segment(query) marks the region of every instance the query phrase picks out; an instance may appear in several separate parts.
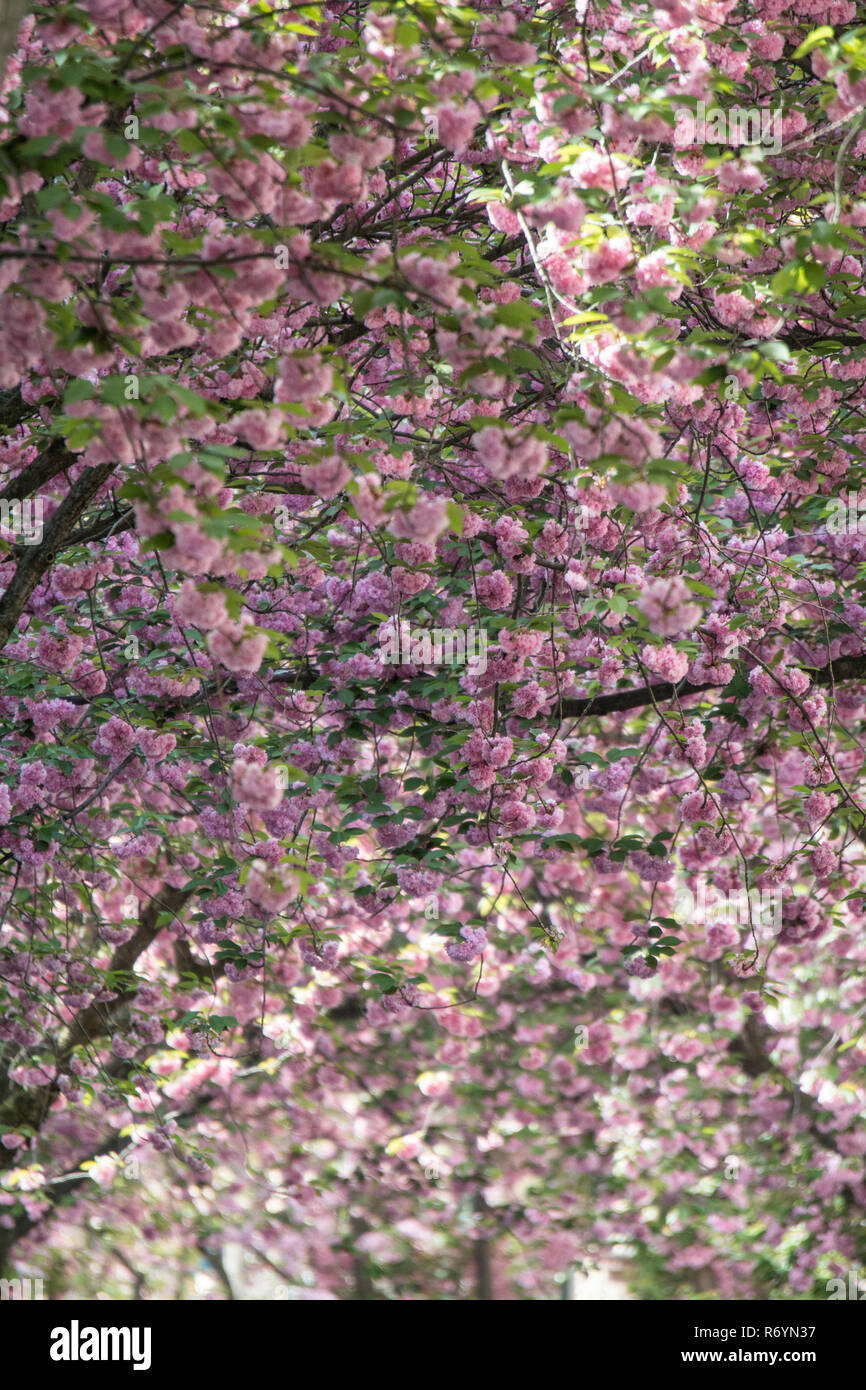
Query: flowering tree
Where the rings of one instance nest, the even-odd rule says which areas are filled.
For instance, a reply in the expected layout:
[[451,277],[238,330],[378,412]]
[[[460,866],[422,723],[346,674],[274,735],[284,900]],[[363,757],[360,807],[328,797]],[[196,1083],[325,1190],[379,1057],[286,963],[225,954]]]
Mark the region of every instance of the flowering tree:
[[26,10],[0,87],[0,632],[4,734],[0,772],[0,1252],[9,1270],[41,1272],[61,1294],[235,1297],[248,1280],[268,1297],[550,1298],[567,1271],[611,1249],[626,1250],[650,1296],[806,1296],[866,1261],[864,1151],[866,812],[858,787],[866,683],[863,383],[866,378],[866,32],[855,4],[724,0],[451,5],[441,0],[287,5],[87,0]]

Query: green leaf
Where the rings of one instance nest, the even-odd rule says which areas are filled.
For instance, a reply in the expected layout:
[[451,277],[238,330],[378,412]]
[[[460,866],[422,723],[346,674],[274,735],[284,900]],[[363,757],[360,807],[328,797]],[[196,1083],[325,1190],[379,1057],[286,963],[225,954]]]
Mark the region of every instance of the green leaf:
[[92,398],[95,389],[91,382],[81,379],[75,379],[68,384],[64,392],[63,401],[64,406]]
[[[531,324],[540,314],[540,309],[525,299],[519,299],[498,306],[495,313],[497,321],[510,327],[522,327]],[[501,197],[501,190],[497,190],[496,194],[497,198]]]
[[827,25],[823,25],[811,31],[807,37],[798,47],[792,56],[795,61],[806,56],[817,47],[822,44],[828,39],[834,39],[834,29]]

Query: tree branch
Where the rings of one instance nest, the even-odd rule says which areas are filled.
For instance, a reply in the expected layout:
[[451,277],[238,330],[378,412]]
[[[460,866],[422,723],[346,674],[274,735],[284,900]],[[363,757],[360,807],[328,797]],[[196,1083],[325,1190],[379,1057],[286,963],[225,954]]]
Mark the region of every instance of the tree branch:
[[[137,930],[129,940],[117,947],[107,968],[107,974],[131,971],[139,957],[152,943],[162,928],[159,919],[166,912],[174,916],[192,895],[192,890],[164,886],[141,911]],[[89,1042],[95,1037],[108,1032],[115,1014],[134,999],[137,989],[132,987],[118,993],[114,999],[105,1003],[93,1003],[75,1016],[69,1027],[69,1040],[64,1056],[76,1045]]]
[[[576,717],[586,714],[603,714],[637,708],[650,704],[688,696],[723,687],[713,682],[695,684],[684,680],[678,683],[667,682],[597,696],[561,700],[562,717]],[[804,667],[815,685],[826,686],[856,680],[866,680],[866,653],[865,655],[838,658],[821,668]]]
[[4,75],[9,58],[15,51],[18,45],[18,32],[22,22],[32,9],[31,0],[0,0],[0,79]]
[[[16,1130],[25,1124],[38,1133],[59,1091],[58,1081],[66,1069],[74,1048],[109,1032],[116,1015],[135,998],[138,989],[134,987],[120,990],[113,1000],[88,1005],[70,1022],[67,1042],[58,1052],[55,1077],[47,1084],[38,1088],[17,1085],[11,1088],[0,1107],[0,1128]],[[141,910],[137,929],[131,938],[116,948],[106,972],[130,972],[141,954],[150,946],[162,928],[159,918],[165,912],[175,914],[194,891],[163,886]],[[16,1161],[15,1151],[0,1149],[0,1170],[13,1166]],[[0,1078],[0,1083],[8,1081],[8,1073]]]
[[86,469],[72,486],[45,529],[43,541],[19,561],[15,573],[0,602],[0,648],[6,645],[34,589],[52,564],[57,550],[71,533],[84,511],[97,494],[116,466],[112,461]]
[[14,478],[7,482],[0,491],[0,499],[19,500],[30,496],[45,483],[50,481],[67,467],[77,462],[77,456],[70,452],[60,440],[55,440]]

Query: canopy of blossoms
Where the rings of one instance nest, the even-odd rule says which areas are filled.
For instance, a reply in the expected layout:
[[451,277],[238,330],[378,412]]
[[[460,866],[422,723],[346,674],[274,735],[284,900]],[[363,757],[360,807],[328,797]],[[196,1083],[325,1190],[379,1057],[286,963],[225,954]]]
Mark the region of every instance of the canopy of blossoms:
[[851,0],[713,0],[272,4],[93,0],[37,6],[6,0],[0,124],[0,1257],[69,1296],[228,1297],[243,1283],[281,1298],[553,1298],[569,1270],[623,1251],[645,1296],[806,1297],[865,1260],[866,806],[860,784],[866,711],[866,18]]

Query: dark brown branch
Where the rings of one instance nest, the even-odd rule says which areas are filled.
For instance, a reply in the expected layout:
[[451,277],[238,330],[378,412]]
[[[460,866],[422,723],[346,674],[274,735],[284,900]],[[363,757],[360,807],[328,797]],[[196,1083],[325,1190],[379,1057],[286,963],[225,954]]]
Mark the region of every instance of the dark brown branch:
[[[717,683],[693,684],[685,680],[675,684],[667,682],[590,697],[563,700],[561,706],[562,717],[576,717],[586,714],[603,714],[632,709],[677,698],[683,698],[709,690],[723,688]],[[821,668],[806,668],[814,684],[824,686],[855,680],[866,680],[866,655],[838,658]]]
[[24,19],[31,11],[33,7],[31,0],[0,0],[0,79],[4,75],[9,58],[16,50],[18,43],[18,31]]
[[[141,911],[137,930],[131,938],[116,949],[107,970],[108,974],[131,971],[139,957],[152,943],[164,924],[158,920],[166,912],[173,917],[192,895],[192,891],[164,886]],[[137,991],[134,987],[119,991],[114,999],[105,1003],[94,1003],[75,1016],[70,1025],[67,1051],[77,1045],[90,1042],[93,1038],[109,1032],[114,1016],[133,1000]]]
[[678,683],[665,682],[654,685],[589,697],[565,699],[552,711],[565,717],[577,717],[587,714],[597,715],[629,710],[651,704],[670,700],[675,697],[682,698],[708,690],[721,688],[716,684],[711,683],[693,684],[685,680]]
[[202,984],[208,986],[213,986],[218,978],[223,974],[224,967],[215,965],[194,955],[187,940],[180,938],[174,944],[174,954],[175,964],[179,974],[193,976]]
[[[117,1015],[132,1002],[136,993],[136,986],[124,989],[121,985],[114,999],[89,1006],[76,1015],[69,1026],[69,1038],[57,1057],[56,1074],[50,1084],[37,1088],[20,1085],[7,1087],[8,1073],[0,1075],[0,1093],[5,1096],[0,1109],[0,1129],[17,1129],[25,1125],[38,1132],[41,1128],[59,1091],[59,1078],[67,1071],[69,1061],[75,1047],[109,1032]],[[116,948],[107,972],[131,972],[138,958],[152,943],[164,925],[159,919],[164,912],[175,914],[194,891],[163,886],[141,910],[137,929],[131,938]],[[7,1169],[16,1163],[15,1151],[0,1149],[0,1170]]]
[[60,548],[66,549],[78,544],[84,544],[97,541],[110,536],[118,535],[135,527],[134,509],[130,508],[113,515],[88,527],[80,528],[69,535]]
[[65,469],[77,461],[76,455],[70,452],[60,440],[55,440],[14,478],[5,484],[0,491],[0,499],[17,500],[26,498],[37,492],[41,486],[50,481]]
[[[123,1131],[113,1131],[106,1138],[95,1143],[85,1155],[76,1160],[80,1171],[73,1172],[52,1190],[45,1188],[42,1195],[51,1202],[47,1209],[37,1208],[34,1215],[22,1210],[14,1219],[10,1228],[0,1228],[0,1276],[6,1276],[10,1256],[15,1244],[26,1237],[36,1228],[44,1225],[55,1215],[58,1208],[74,1191],[91,1182],[88,1170],[80,1170],[83,1163],[113,1153],[123,1154],[134,1146]],[[219,1090],[209,1090],[194,1097],[189,1104],[168,1117],[182,1122],[195,1116],[220,1097]]]
[[14,429],[29,415],[33,414],[36,408],[24,400],[19,387],[0,390],[0,432],[5,433]]
[[72,486],[46,527],[42,542],[20,560],[10,583],[0,601],[0,648],[6,645],[33,591],[52,564],[57,550],[73,531],[78,520],[116,467],[112,461],[86,469]]

